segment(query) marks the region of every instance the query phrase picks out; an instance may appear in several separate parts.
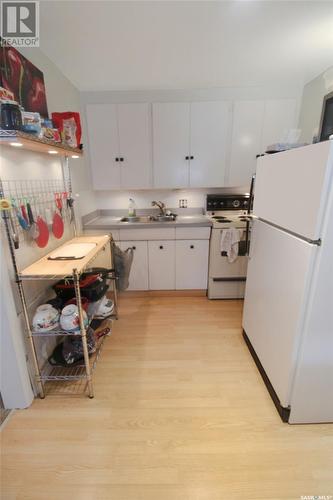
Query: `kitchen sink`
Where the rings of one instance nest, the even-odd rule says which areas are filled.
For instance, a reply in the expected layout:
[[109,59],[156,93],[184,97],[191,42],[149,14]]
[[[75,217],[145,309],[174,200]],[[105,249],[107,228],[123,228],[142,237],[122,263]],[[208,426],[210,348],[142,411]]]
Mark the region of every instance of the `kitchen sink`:
[[147,216],[143,216],[127,217],[122,217],[119,222],[134,223],[147,223],[162,222],[166,222],[175,221],[176,217],[175,215],[151,215]]

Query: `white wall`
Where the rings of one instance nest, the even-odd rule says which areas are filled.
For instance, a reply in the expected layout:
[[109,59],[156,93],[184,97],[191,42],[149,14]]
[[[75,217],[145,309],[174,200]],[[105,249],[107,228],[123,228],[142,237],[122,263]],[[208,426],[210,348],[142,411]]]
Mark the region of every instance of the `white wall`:
[[[171,189],[159,190],[113,191],[98,191],[98,196],[96,204],[98,209],[121,209],[128,210],[129,198],[135,199],[136,208],[150,208],[152,200],[160,200],[164,202],[168,208],[179,208],[179,199],[187,199],[187,208],[204,208],[206,201],[206,195],[210,193],[230,192],[234,192],[236,188],[206,188],[204,189]],[[247,186],[242,187],[238,186],[237,192],[245,193],[249,191]]]
[[318,135],[318,132],[324,96],[333,90],[333,65],[331,67],[306,84],[304,87],[301,105],[299,123],[299,127],[301,130],[301,141],[312,143],[313,137]]
[[[77,88],[70,82],[53,62],[38,48],[23,48],[19,51],[26,57],[44,73],[44,80],[45,80],[48,109],[50,117],[52,112],[69,111],[74,111],[81,112],[80,94]],[[78,194],[76,207],[78,215],[81,216],[95,209],[95,195],[91,188],[91,177],[88,158],[85,154],[84,157],[76,160],[72,164],[72,172],[73,188],[74,192]],[[84,126],[83,127],[83,143],[85,146],[86,140]]]

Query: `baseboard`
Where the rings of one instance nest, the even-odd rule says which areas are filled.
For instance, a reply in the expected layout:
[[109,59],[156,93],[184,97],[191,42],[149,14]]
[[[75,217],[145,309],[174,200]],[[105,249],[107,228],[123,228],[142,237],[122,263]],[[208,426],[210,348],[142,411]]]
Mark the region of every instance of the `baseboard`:
[[128,291],[120,292],[119,295],[122,298],[139,297],[137,298],[144,297],[207,297],[207,290],[203,290],[159,290],[137,291]]
[[289,422],[290,409],[282,406],[278,397],[257,355],[244,329],[243,331],[243,336],[249,350],[259,371],[266,386],[276,408],[283,422]]

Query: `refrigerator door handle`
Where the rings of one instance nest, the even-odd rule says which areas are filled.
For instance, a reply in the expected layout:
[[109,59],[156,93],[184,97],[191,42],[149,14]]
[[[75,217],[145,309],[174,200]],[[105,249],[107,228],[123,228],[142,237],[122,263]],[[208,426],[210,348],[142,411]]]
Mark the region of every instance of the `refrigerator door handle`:
[[[248,215],[250,215],[253,207],[254,190],[255,180],[256,175],[255,172],[252,176],[251,181],[248,210],[247,211]],[[250,250],[250,222],[251,221],[247,220],[246,227],[246,255],[249,256]]]

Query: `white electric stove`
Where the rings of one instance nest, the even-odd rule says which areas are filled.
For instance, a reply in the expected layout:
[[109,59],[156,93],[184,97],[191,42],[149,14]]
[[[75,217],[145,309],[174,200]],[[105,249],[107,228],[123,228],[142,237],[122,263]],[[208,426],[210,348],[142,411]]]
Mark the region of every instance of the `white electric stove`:
[[[209,267],[208,299],[221,299],[244,298],[248,256],[247,258],[247,253],[249,242],[250,228],[248,212],[250,200],[249,194],[237,195],[227,195],[217,194],[215,195],[207,195],[206,206],[207,215],[211,220],[213,224],[210,242]],[[221,243],[222,231],[232,227],[236,228],[242,231],[241,238],[239,245],[239,254],[237,258],[234,262],[230,263],[225,252],[221,252]]]

